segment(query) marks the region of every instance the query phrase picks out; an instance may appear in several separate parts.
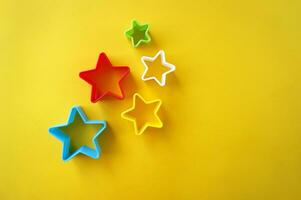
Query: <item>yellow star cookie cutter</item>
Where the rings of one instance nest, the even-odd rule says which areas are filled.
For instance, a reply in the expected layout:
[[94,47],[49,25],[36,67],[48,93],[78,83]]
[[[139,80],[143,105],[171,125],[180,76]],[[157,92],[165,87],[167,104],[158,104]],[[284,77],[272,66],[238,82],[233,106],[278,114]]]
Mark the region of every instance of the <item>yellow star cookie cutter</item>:
[[[159,117],[157,113],[159,110],[162,103],[163,102],[159,99],[152,100],[150,101],[146,101],[140,94],[136,93],[133,96],[133,103],[132,107],[128,109],[121,113],[121,117],[134,123],[134,127],[135,133],[136,135],[140,135],[149,127],[159,128],[163,127],[163,124]],[[149,114],[152,113],[151,115]]]

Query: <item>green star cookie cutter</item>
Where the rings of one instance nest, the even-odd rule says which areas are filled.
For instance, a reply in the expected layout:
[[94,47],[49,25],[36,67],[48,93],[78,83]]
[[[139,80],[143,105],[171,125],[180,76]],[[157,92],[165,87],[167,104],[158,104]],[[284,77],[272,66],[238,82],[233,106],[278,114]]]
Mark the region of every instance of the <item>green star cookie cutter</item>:
[[151,38],[148,32],[149,30],[149,24],[141,24],[136,20],[132,20],[132,27],[124,32],[125,36],[131,40],[132,44],[134,47],[138,47],[140,44],[145,43],[149,43],[151,40]]

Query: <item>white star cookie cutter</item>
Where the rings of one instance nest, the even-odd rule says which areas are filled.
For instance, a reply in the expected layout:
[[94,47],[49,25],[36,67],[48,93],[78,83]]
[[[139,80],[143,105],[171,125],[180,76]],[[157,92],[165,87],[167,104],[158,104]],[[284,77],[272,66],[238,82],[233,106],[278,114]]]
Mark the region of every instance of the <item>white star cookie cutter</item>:
[[[157,82],[160,86],[165,86],[166,84],[166,75],[174,71],[175,71],[176,67],[172,64],[167,62],[165,56],[165,52],[162,50],[160,50],[154,57],[150,57],[144,56],[141,57],[141,61],[143,64],[145,68],[145,69],[141,77],[143,81],[153,80]],[[158,80],[156,76],[152,76],[146,77],[146,75],[148,71],[149,68],[145,61],[149,62],[153,62],[160,56],[161,58],[161,64],[167,68],[169,68],[169,70],[163,73],[162,72],[161,79],[162,80]]]

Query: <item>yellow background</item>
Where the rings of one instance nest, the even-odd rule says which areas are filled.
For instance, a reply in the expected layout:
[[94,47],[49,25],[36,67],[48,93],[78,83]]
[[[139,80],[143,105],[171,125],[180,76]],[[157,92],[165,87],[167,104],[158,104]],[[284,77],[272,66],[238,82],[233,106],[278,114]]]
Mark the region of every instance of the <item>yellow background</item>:
[[[68,199],[150,199],[255,200],[296,200],[301,199],[301,45],[301,4],[299,0],[255,0],[251,1],[231,0],[180,0],[125,1],[103,0],[44,0],[0,0],[0,55],[1,123],[0,152],[0,200],[37,199],[55,200]],[[47,132],[49,127],[65,122],[73,105],[81,105],[90,119],[106,119],[111,127],[99,137],[103,153],[99,160],[79,156],[66,163],[61,160],[62,144]],[[95,67],[98,55],[102,51],[106,52],[114,65],[130,65],[132,74],[126,81],[126,99],[122,101],[112,99],[94,104],[90,102],[90,87],[78,77],[78,72]],[[163,105],[160,115],[164,123],[164,129],[150,129],[141,136],[134,135],[133,124],[121,118],[120,113],[131,106],[133,92],[138,92],[148,100],[156,98],[162,99]],[[143,55],[154,56],[159,49],[165,50],[168,61],[176,65],[176,72],[167,77],[167,87],[161,87],[151,82],[144,82],[139,78],[144,69],[139,59]],[[151,43],[140,48],[134,49],[123,34],[133,18],[150,24]]]

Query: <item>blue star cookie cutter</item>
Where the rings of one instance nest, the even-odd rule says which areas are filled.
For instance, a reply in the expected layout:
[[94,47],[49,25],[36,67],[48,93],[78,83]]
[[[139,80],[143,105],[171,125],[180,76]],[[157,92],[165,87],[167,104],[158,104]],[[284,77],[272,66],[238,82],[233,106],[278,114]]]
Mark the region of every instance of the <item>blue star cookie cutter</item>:
[[[63,142],[62,160],[67,161],[71,159],[80,153],[95,159],[98,159],[101,153],[101,149],[97,141],[98,136],[105,130],[107,126],[107,122],[103,120],[89,120],[84,112],[81,107],[77,106],[73,106],[75,107],[72,107],[68,118],[68,121],[64,124],[59,125],[55,126],[49,128],[49,132],[58,139]],[[94,125],[101,125],[100,129],[97,131],[93,137],[93,144],[95,145],[95,149],[93,149],[89,147],[84,145],[79,148],[70,154],[70,147],[71,139],[69,135],[62,131],[62,128],[67,127],[73,123],[75,119],[76,115],[79,115],[84,124],[89,125],[87,124]]]

